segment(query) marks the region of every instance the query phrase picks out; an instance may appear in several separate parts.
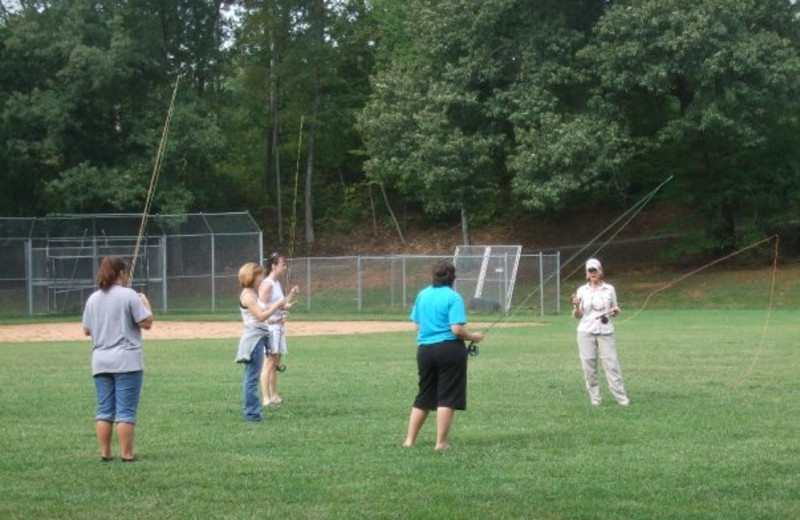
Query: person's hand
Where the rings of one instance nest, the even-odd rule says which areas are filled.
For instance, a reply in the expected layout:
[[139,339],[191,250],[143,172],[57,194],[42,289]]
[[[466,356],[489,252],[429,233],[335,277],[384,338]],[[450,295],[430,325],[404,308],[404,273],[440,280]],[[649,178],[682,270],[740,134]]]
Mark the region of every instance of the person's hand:
[[471,343],[479,343],[484,339],[485,335],[483,332],[476,332],[471,334],[471,338],[470,339]]
[[285,301],[283,305],[283,310],[289,310],[293,305],[293,303],[288,301]]
[[621,310],[618,305],[614,305],[610,308],[610,312],[611,316],[614,316],[618,315],[621,311]]
[[291,302],[294,299],[295,295],[299,293],[299,287],[295,284],[290,290],[286,296],[287,301]]

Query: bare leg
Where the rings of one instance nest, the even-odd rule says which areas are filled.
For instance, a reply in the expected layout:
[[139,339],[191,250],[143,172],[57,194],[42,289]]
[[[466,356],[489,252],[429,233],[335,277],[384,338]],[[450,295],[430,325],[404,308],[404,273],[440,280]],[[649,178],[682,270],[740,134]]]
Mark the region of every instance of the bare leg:
[[280,353],[275,355],[268,356],[268,385],[270,400],[271,398],[273,404],[281,404],[282,400],[277,391],[277,367],[280,363],[281,357]]
[[428,416],[429,412],[428,410],[423,410],[418,408],[412,407],[409,420],[407,437],[402,445],[403,448],[409,448],[414,444],[420,430]]
[[126,459],[134,459],[134,436],[135,424],[123,422],[119,422],[117,425],[117,433],[121,454],[121,458]]
[[260,386],[262,394],[262,403],[265,407],[270,404],[268,383],[269,377],[268,373],[269,367],[269,356],[265,356],[262,368],[260,375]]
[[111,458],[111,444],[113,432],[113,425],[111,422],[98,420],[96,423],[96,434],[100,451],[101,457],[106,458]]
[[449,407],[440,407],[437,408],[437,434],[436,451],[442,451],[448,449],[450,446],[447,441],[448,436],[454,415],[454,409]]

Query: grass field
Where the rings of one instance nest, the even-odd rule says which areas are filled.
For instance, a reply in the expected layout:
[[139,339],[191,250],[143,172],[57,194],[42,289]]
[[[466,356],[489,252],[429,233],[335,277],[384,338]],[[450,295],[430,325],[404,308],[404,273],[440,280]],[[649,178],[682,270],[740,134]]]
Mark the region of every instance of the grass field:
[[412,450],[400,450],[416,382],[412,333],[294,338],[281,385],[287,401],[281,408],[267,410],[265,422],[254,424],[241,421],[241,367],[233,363],[235,340],[149,341],[145,348],[147,369],[137,432],[138,463],[99,462],[92,420],[94,401],[87,342],[0,344],[0,518],[231,518],[543,518],[700,518],[741,519],[800,518],[800,392],[797,311],[774,311],[767,323],[765,310],[654,310],[617,325],[619,353],[632,405],[623,409],[608,398],[599,409],[588,405],[574,342],[574,320],[553,316],[539,326],[491,329],[478,357],[470,360],[468,411],[457,413],[451,437],[453,449],[441,454],[433,451],[435,422],[429,420]]

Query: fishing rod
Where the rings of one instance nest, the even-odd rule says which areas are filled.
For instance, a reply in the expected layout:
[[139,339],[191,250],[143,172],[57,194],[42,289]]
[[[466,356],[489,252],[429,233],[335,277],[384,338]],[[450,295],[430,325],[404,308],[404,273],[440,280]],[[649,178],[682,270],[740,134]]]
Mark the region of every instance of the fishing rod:
[[155,190],[160,173],[173,113],[181,75],[179,74],[176,79],[171,98],[165,122],[156,155],[153,169],[143,211],[138,234],[130,267],[128,281],[128,286],[131,286],[142,240],[145,230],[148,217],[152,204],[154,198]]
[[[673,179],[675,175],[671,175],[649,192],[596,235],[564,262],[558,272],[563,271],[565,267],[571,263],[610,231],[615,230],[599,247],[592,252],[591,256],[595,256],[602,250],[621,232],[627,227],[630,223],[667,183]],[[509,314],[499,317],[482,332],[486,334],[502,320],[509,320],[540,291],[542,286],[551,280],[557,273],[553,273],[540,283],[538,287],[529,292],[523,300],[513,308]],[[479,352],[477,344],[471,343],[467,346],[468,355],[477,356]],[[580,269],[580,265],[563,278],[567,279]]]
[[[292,214],[290,234],[290,243],[287,261],[294,257],[297,221],[297,206],[299,179],[299,173],[301,157],[303,129],[304,123],[304,116],[301,116],[299,126],[296,166],[294,184],[294,192],[292,208]],[[275,368],[278,372],[283,373],[287,370],[286,361],[288,350],[282,357],[283,361]],[[287,269],[286,276],[286,285],[288,288],[291,284],[291,273]],[[290,290],[289,299],[291,300],[295,293]],[[284,317],[288,316],[288,312],[285,311]]]

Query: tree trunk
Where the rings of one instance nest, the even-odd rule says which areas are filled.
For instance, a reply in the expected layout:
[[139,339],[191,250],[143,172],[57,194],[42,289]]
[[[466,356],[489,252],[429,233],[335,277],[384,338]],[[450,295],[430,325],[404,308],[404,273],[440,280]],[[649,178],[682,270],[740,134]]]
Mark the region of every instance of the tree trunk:
[[373,233],[376,238],[378,235],[378,229],[377,220],[376,209],[372,192],[371,185],[368,185],[368,194],[370,202],[371,212],[373,227]]
[[736,236],[735,213],[735,205],[729,201],[725,200],[721,205],[719,209],[718,221],[713,230],[713,234],[715,243],[716,254],[728,254],[734,251],[737,241]]
[[162,50],[164,50],[163,59],[163,65],[165,70],[169,70],[170,64],[170,60],[169,56],[170,52],[169,40],[168,21],[165,4],[162,0],[159,4],[159,16],[161,24]]
[[304,191],[304,213],[305,241],[308,246],[315,242],[313,212],[313,181],[316,135],[319,124],[319,115],[322,98],[322,84],[321,69],[327,66],[323,53],[325,46],[325,2],[321,0],[315,0],[310,4],[309,15],[309,20],[312,36],[310,60],[309,64],[312,68],[313,86],[313,106],[309,131],[308,152]]
[[391,218],[394,224],[401,242],[404,246],[407,245],[400,225],[393,211],[388,199],[385,188],[382,182],[379,184],[381,191],[382,195],[388,210]]
[[275,181],[276,188],[275,199],[277,224],[278,238],[280,244],[284,244],[283,217],[280,161],[279,144],[280,146],[280,127],[277,120],[273,121],[272,136],[272,153],[274,161]]
[[317,120],[321,98],[321,92],[318,84],[315,91],[313,107],[312,120],[309,130],[308,151],[308,158],[306,167],[306,171],[304,191],[304,212],[305,240],[307,245],[311,245],[315,240],[313,214],[313,192],[312,188],[315,145],[315,140],[317,128]]
[[471,241],[469,236],[468,217],[466,209],[462,204],[461,209],[461,217],[462,239],[463,245],[471,245]]
[[270,180],[270,169],[274,163],[275,188],[275,200],[278,240],[280,245],[284,244],[281,180],[279,145],[280,145],[280,129],[278,121],[278,83],[276,70],[278,65],[277,48],[277,33],[276,26],[277,6],[271,2],[271,21],[269,29],[269,46],[270,50],[269,71],[269,113],[271,118],[270,141],[267,145],[267,154],[265,170],[266,182]]

